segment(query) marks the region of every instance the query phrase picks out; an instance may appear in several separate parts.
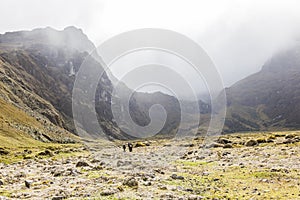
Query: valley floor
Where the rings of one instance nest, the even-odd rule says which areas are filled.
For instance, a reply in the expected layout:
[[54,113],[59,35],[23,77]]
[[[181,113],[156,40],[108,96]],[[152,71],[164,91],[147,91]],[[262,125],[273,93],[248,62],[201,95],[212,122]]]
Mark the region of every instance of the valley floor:
[[300,132],[286,132],[225,135],[211,143],[208,148],[204,148],[203,141],[207,139],[202,137],[189,139],[159,140],[148,141],[149,147],[141,142],[137,143],[142,147],[135,147],[132,152],[123,152],[122,142],[110,143],[86,143],[84,147],[79,145],[53,146],[45,146],[42,153],[25,149],[22,159],[9,163],[9,156],[16,156],[11,153],[5,154],[6,149],[0,149],[1,158],[6,157],[0,165],[0,199],[93,199],[240,199],[300,199]]

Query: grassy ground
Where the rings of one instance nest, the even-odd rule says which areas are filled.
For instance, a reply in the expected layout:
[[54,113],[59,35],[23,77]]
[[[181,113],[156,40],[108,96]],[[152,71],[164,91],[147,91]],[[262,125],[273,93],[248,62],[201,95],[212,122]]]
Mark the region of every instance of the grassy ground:
[[0,149],[3,153],[0,153],[0,162],[5,163],[10,163],[22,160],[23,159],[35,158],[39,153],[48,150],[53,153],[54,158],[55,157],[76,155],[79,154],[71,151],[83,146],[82,144],[67,144],[45,143],[34,139],[24,130],[36,130],[42,132],[46,132],[49,136],[53,137],[54,133],[48,132],[42,124],[33,117],[30,116],[25,112],[9,103],[6,102],[0,98]]
[[[96,151],[101,149],[104,153],[99,154],[100,160],[107,159],[106,164],[98,169],[81,169],[81,174],[69,180],[77,180],[84,181],[84,185],[73,185],[84,190],[90,190],[94,199],[136,199],[139,195],[144,196],[148,193],[154,196],[153,199],[165,199],[161,195],[169,193],[176,197],[186,197],[190,195],[197,195],[207,199],[300,199],[300,172],[299,165],[300,143],[281,143],[288,138],[300,137],[300,131],[287,131],[283,132],[265,132],[234,134],[221,136],[233,142],[231,148],[211,148],[210,153],[201,159],[192,156],[174,160],[170,164],[169,168],[163,168],[164,174],[156,174],[156,178],[152,180],[152,186],[143,186],[140,176],[136,178],[140,181],[138,188],[133,188],[122,186],[123,179],[132,174],[131,170],[127,171],[121,167],[116,167],[113,163],[116,159],[123,162],[128,159],[136,168],[139,163],[146,168],[141,173],[147,173],[155,168],[142,162],[151,159],[166,159],[162,156],[156,154],[163,149],[190,144],[194,145],[190,147],[187,146],[185,150],[197,155],[193,152],[200,152],[203,138],[191,141],[179,140],[175,141],[154,139],[149,141],[151,145],[134,149],[132,154],[123,154],[120,146],[125,142],[119,141],[112,143],[105,141],[85,141],[87,146]],[[92,159],[91,153],[84,149],[84,144],[79,143],[73,144],[46,143],[35,140],[18,127],[32,127],[43,132],[44,128],[34,117],[29,116],[25,112],[5,102],[0,99],[0,163],[12,164],[7,166],[20,166],[13,164],[20,161],[25,162],[29,159],[35,160],[37,173],[42,173],[38,168],[40,160],[58,161],[63,166],[62,159],[68,157],[73,159],[73,168],[80,158]],[[23,193],[17,189],[13,191],[9,190],[9,184],[6,189],[0,189],[0,196],[6,196],[10,197],[16,193]],[[112,187],[118,190],[117,194],[105,196],[101,196],[102,188],[110,188]],[[255,146],[247,147],[243,144],[249,140],[264,141],[270,139],[274,142],[262,142]],[[170,177],[174,173],[185,178],[179,181]],[[61,179],[51,177],[45,176],[45,180],[57,181],[57,186]],[[40,181],[43,189],[52,187]],[[96,189],[99,185],[93,185],[102,180],[100,188]],[[30,189],[24,189],[24,193],[34,191]],[[111,152],[103,150],[108,145]],[[70,185],[60,186],[72,189]],[[24,185],[16,180],[16,184]],[[61,177],[67,180],[71,177]],[[135,145],[139,141],[132,141]],[[78,199],[85,199],[81,195]],[[117,189],[121,186],[122,190]]]

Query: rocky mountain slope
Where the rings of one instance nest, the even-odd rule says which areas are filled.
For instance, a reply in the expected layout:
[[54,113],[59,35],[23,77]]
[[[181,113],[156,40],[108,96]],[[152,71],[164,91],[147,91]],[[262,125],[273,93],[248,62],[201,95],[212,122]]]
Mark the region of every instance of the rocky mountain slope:
[[[102,68],[100,64],[92,57],[87,56],[95,47],[93,44],[81,30],[74,27],[68,27],[61,31],[50,28],[38,29],[31,31],[8,32],[0,36],[0,97],[6,102],[23,110],[29,115],[33,116],[38,119],[41,118],[52,124],[58,128],[62,128],[72,133],[77,133],[73,121],[72,104],[72,92],[76,74],[84,60],[88,62],[91,69],[96,68]],[[153,104],[161,102],[167,109],[168,117],[167,122],[160,134],[168,134],[177,130],[179,121],[180,114],[177,100],[173,97],[164,94],[154,95],[140,93],[131,97],[130,106],[130,113],[133,119],[139,124],[143,126],[147,125],[149,122],[148,110]],[[95,95],[95,103],[98,120],[106,135],[110,138],[126,139],[130,137],[121,130],[115,122],[111,109],[111,102],[113,86],[108,76],[104,73],[97,87],[97,91]],[[82,120],[79,125],[92,134],[97,134],[97,129]],[[92,106],[78,102],[82,104],[82,109],[88,113]],[[125,92],[133,92],[128,89],[125,88]],[[84,116],[87,120],[90,116]],[[84,95],[85,91],[80,92]],[[91,122],[95,124],[99,122]]]
[[257,130],[293,128],[296,129],[300,127],[300,114],[299,110],[300,106],[300,46],[296,46],[275,55],[262,67],[261,71],[242,80],[226,90],[228,107],[228,113],[226,121],[226,127],[225,131],[229,132]]

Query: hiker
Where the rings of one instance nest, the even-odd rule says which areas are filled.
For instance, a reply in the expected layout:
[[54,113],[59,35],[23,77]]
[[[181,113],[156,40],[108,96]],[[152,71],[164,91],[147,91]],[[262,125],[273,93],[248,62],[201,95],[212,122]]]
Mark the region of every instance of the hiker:
[[129,152],[132,152],[133,146],[131,143],[128,143]]
[[127,145],[123,144],[123,149],[125,153],[126,151],[126,146]]

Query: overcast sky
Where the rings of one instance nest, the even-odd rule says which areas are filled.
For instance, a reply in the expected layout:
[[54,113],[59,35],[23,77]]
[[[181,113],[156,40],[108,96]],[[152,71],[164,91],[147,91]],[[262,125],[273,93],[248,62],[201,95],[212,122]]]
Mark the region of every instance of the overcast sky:
[[34,28],[50,26],[57,29],[62,29],[67,26],[73,25],[82,29],[97,46],[107,38],[122,32],[140,28],[163,28],[179,32],[189,37],[201,45],[215,63],[223,78],[225,86],[230,86],[235,82],[260,69],[262,65],[272,54],[288,45],[299,35],[300,19],[300,0],[208,0],[204,1],[198,0],[113,0],[102,1],[92,0],[17,0],[0,0],[1,9],[0,16],[0,32],[19,30],[29,30]]

